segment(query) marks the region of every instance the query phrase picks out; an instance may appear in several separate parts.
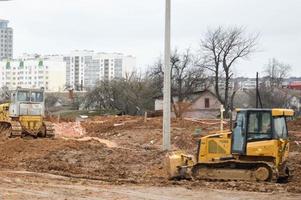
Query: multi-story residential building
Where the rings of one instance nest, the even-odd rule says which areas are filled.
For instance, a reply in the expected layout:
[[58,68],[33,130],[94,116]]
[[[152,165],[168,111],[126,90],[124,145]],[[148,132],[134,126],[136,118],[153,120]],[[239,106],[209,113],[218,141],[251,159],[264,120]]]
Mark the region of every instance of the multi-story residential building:
[[62,91],[66,89],[74,89],[80,91],[94,87],[97,82],[103,80],[110,80],[124,77],[135,70],[135,58],[131,56],[125,56],[119,53],[95,53],[92,51],[73,51],[70,55],[66,56],[57,55],[45,56],[41,56],[37,54],[24,54],[20,57],[16,59],[3,59],[0,63],[0,87],[6,86],[10,89],[15,89],[16,87],[33,88],[39,88],[44,87],[46,91],[53,92]]
[[76,90],[84,90],[84,88],[90,88],[94,87],[97,81],[106,80],[112,80],[118,78],[126,77],[126,74],[134,71],[136,63],[134,57],[130,56],[126,56],[122,54],[118,53],[95,53],[92,51],[88,51],[74,51],[68,56],[64,58],[67,64],[66,73],[66,85]]
[[65,89],[66,75],[66,64],[63,60],[62,56],[39,57],[35,56],[31,58],[29,57],[25,59],[12,60],[0,61],[0,87],[6,86],[10,89],[16,89],[17,87],[30,88],[43,88],[47,91],[51,91],[55,92],[58,91],[62,91]]
[[251,90],[256,89],[256,79],[249,79],[243,82],[241,82],[240,89],[243,90]]
[[64,61],[66,62],[66,85],[70,88],[77,90],[83,90],[84,86],[85,69],[86,69],[88,63],[91,63],[93,52],[94,51],[89,51],[83,50],[85,51],[72,51],[69,56],[64,57]]
[[7,59],[11,59],[13,56],[13,29],[9,27],[8,26],[9,21],[0,19],[0,60]]

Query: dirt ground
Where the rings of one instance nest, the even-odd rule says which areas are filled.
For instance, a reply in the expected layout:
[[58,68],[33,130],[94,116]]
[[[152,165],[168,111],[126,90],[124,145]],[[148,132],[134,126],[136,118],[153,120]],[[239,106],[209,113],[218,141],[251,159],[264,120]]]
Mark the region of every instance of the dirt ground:
[[[71,178],[72,180],[103,181],[111,187],[113,192],[119,188],[129,187],[129,193],[137,187],[142,187],[140,191],[146,191],[150,188],[169,188],[171,193],[184,189],[188,195],[190,190],[199,191],[210,189],[214,191],[219,190],[226,190],[237,193],[236,191],[269,193],[278,194],[282,193],[289,194],[301,194],[301,141],[301,135],[295,127],[301,124],[301,120],[294,121],[289,123],[290,129],[295,130],[291,136],[291,158],[289,163],[293,176],[289,183],[285,184],[270,183],[228,182],[184,181],[169,181],[164,167],[164,159],[166,152],[161,151],[162,137],[162,118],[150,118],[146,120],[142,117],[120,116],[104,116],[102,117],[95,117],[84,122],[74,122],[55,124],[57,135],[56,139],[26,139],[18,138],[8,139],[0,137],[0,171],[29,171],[37,173],[44,173],[58,175]],[[199,120],[184,119],[172,121],[172,139],[173,149],[182,149],[191,153],[195,153],[199,136],[215,132],[220,126],[220,122],[216,120]],[[0,172],[0,178],[4,178]],[[172,198],[167,195],[166,199]]]
[[284,200],[299,200],[301,196],[300,194],[283,193],[268,193],[248,192],[238,191],[216,190],[201,188],[189,188],[178,186],[167,186],[163,187],[144,185],[130,184],[114,185],[99,181],[80,179],[67,178],[62,176],[40,173],[34,173],[23,171],[0,171],[0,199],[11,200],[29,200],[27,199],[48,200],[99,200],[99,199],[106,200],[159,200],[221,200],[225,199],[230,200],[251,200],[255,199],[260,200],[274,200],[276,197]]

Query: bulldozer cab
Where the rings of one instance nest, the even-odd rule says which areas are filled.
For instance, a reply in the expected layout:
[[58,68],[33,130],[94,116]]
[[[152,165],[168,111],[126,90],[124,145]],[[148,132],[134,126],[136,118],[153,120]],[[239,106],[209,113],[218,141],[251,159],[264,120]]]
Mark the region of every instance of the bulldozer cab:
[[44,114],[44,90],[42,89],[33,89],[17,88],[17,90],[13,91],[11,97],[10,116],[14,117],[25,116],[33,116],[31,115],[38,116],[43,116]]
[[293,110],[285,109],[238,109],[236,119],[232,135],[232,144],[231,148],[232,154],[246,155],[247,144],[252,142],[268,140],[275,139],[287,139],[288,135],[287,127],[286,122],[286,118],[294,115]]
[[21,102],[28,102],[28,103],[32,102],[36,103],[40,103],[44,101],[44,92],[43,90],[39,90],[21,89],[17,89],[17,90],[13,92],[12,99],[12,103]]

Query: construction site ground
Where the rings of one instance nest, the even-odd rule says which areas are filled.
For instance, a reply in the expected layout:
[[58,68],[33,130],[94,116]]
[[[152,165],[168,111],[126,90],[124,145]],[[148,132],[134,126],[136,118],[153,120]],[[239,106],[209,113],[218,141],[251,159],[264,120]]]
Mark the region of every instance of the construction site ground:
[[[56,138],[52,139],[10,138],[0,137],[0,199],[143,199],[272,199],[276,198],[289,199],[301,199],[301,128],[301,120],[295,120],[288,124],[291,131],[290,168],[293,175],[290,181],[284,184],[276,183],[243,182],[239,181],[221,182],[195,181],[172,181],[168,179],[164,165],[164,159],[167,152],[162,151],[162,119],[125,116],[99,116],[80,122],[55,122]],[[220,126],[219,120],[202,120],[185,119],[172,121],[172,149],[182,149],[190,153],[195,153],[198,138],[218,130]],[[228,124],[224,123],[226,129]]]

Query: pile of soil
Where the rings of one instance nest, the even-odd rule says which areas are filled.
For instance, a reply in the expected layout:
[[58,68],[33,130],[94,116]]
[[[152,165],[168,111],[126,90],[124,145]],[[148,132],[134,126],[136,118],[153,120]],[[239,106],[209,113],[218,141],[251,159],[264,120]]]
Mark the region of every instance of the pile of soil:
[[167,179],[162,160],[166,154],[158,149],[141,148],[137,149],[133,149],[122,147],[111,148],[106,145],[93,140],[89,141],[82,141],[58,139],[26,139],[16,138],[7,140],[2,139],[0,145],[0,169],[27,170],[37,172],[42,172],[74,177],[97,179],[115,183],[122,183],[126,182],[141,183],[151,182],[155,179],[160,180],[166,180]]
[[32,139],[14,138],[8,139],[1,135],[0,140],[0,168],[5,169],[26,169],[26,162],[29,160],[33,160],[38,159],[45,156],[50,153],[58,150],[59,149],[64,148],[74,141],[68,141],[49,139]]
[[296,118],[298,119],[288,121],[288,127],[290,131],[297,131],[301,132],[301,118]]
[[[147,182],[152,178],[156,178],[156,175],[149,171],[149,166],[153,166],[160,163],[165,154],[165,153],[157,150],[143,149],[135,150],[124,148],[108,148],[106,145],[95,142],[76,143],[76,142],[55,151],[49,153],[40,158],[26,161],[25,163],[27,169],[32,171],[52,173],[62,175],[74,177],[79,177],[102,180],[107,182],[120,183],[128,182],[137,183]],[[164,168],[160,167],[158,168],[162,169]]]
[[[119,143],[123,146],[130,147],[148,146],[151,148],[156,148],[160,149],[162,144],[162,118],[159,117],[155,118],[149,118],[145,121],[143,117],[123,116],[102,116],[100,117],[96,117],[86,122],[83,122],[82,125],[86,130],[88,136],[112,140]],[[173,146],[173,149],[181,149],[190,152],[196,152],[197,142],[201,136],[207,135],[219,130],[220,126],[219,120],[207,120],[197,121],[173,119],[171,125],[171,138]],[[225,129],[230,126],[226,123],[225,125]]]
[[131,129],[133,127],[138,124],[143,123],[143,119],[142,117],[124,116],[98,116],[92,118],[87,121],[82,123],[82,125],[86,130],[89,136],[97,136],[97,134],[109,132],[115,130]]

